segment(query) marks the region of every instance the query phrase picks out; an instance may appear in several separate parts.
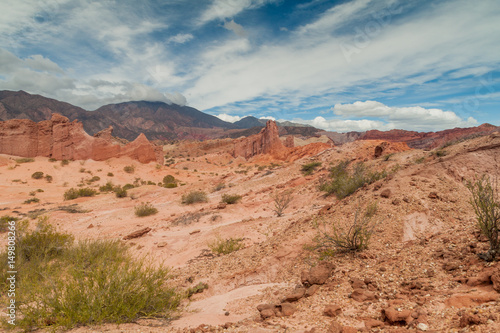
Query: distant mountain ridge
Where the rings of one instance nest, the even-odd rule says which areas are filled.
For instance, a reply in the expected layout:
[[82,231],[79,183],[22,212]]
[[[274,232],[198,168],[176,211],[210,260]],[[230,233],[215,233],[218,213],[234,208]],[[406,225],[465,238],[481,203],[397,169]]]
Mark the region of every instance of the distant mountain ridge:
[[[268,119],[260,119],[253,116],[247,116],[233,123],[235,125],[239,127],[239,128],[248,129],[254,127],[265,127]],[[276,121],[276,124],[281,127],[309,127],[313,127],[309,125],[296,123],[288,121]]]

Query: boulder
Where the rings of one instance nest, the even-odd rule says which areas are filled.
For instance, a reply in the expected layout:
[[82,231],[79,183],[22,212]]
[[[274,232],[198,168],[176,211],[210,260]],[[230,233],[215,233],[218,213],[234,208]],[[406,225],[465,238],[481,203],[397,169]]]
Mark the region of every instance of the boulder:
[[234,158],[240,156],[247,159],[260,154],[269,154],[276,158],[285,158],[287,154],[288,150],[283,144],[279,137],[278,127],[274,121],[270,120],[266,122],[266,127],[261,130],[260,133],[244,138],[235,141],[233,155]]

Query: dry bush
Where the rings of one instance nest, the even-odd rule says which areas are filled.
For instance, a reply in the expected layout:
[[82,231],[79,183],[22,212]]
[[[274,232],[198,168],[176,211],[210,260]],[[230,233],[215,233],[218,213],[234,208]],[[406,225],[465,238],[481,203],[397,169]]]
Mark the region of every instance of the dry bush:
[[207,202],[208,198],[206,193],[202,191],[192,191],[187,194],[182,195],[182,201],[181,199],[182,204],[190,204],[203,202]]
[[279,217],[283,216],[284,211],[289,205],[292,200],[293,200],[292,191],[289,190],[281,192],[277,192],[271,195],[271,196],[274,201],[274,206],[275,206],[273,210],[277,215]]

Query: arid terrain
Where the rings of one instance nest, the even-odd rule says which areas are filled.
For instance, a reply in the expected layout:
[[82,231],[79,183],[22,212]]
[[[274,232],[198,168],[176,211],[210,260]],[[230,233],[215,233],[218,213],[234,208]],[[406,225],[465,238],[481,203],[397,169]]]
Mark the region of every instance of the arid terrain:
[[[122,239],[139,261],[148,258],[171,267],[172,283],[181,290],[205,283],[208,288],[184,301],[174,320],[140,319],[135,323],[76,327],[71,332],[414,332],[500,332],[500,285],[496,285],[500,265],[479,260],[478,254],[487,250],[488,244],[478,231],[468,189],[463,182],[485,173],[495,178],[499,176],[500,134],[494,133],[462,141],[431,150],[411,149],[404,143],[369,140],[355,141],[339,146],[318,142],[300,147],[296,138],[295,148],[279,153],[264,151],[244,157],[234,153],[234,143],[228,139],[200,142],[182,142],[163,146],[166,165],[155,163],[143,164],[128,157],[111,158],[103,161],[74,160],[65,165],[45,157],[35,157],[32,162],[18,163],[13,155],[0,155],[0,214],[35,220],[37,216],[45,215],[59,230],[73,234],[77,240],[92,239]],[[367,250],[354,253],[338,253],[321,257],[313,250],[314,238],[325,225],[351,223],[358,209],[364,209],[375,202],[378,206],[372,219],[377,222]],[[341,200],[318,189],[322,180],[327,179],[331,167],[346,159],[352,162],[364,162],[370,170],[387,171],[387,177],[359,189],[353,194]],[[96,175],[100,179],[89,184],[96,189],[109,181],[116,185],[137,184],[124,199],[108,193],[65,201],[62,196],[70,188],[85,184]],[[243,239],[244,248],[228,254],[214,254],[207,245],[215,239]],[[292,200],[280,218],[275,212],[273,194],[291,190]],[[181,203],[181,196],[195,190],[206,191],[209,202],[187,205]],[[134,216],[134,207],[143,202],[150,203],[159,210],[157,214],[145,217]],[[166,188],[155,185],[167,175],[172,175],[179,183],[178,187]],[[222,194],[239,194],[242,200],[234,204],[221,204]],[[303,165],[312,162],[322,163],[311,175],[305,175],[301,170]],[[51,182],[31,177],[37,170],[52,176]],[[124,236],[149,228],[142,236],[124,240]],[[39,202],[27,204],[26,199],[37,197]],[[135,166],[133,172],[124,172],[125,166]]]

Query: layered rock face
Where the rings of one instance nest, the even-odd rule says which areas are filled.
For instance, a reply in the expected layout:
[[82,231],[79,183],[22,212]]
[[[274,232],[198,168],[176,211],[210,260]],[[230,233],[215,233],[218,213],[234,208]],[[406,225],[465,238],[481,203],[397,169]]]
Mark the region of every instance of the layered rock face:
[[60,160],[64,159],[77,160],[91,159],[100,161],[115,157],[128,156],[142,163],[148,163],[153,161],[163,164],[163,155],[160,147],[156,147],[149,142],[146,137],[142,134],[134,141],[123,146],[116,144],[111,141],[112,128],[108,128],[94,137],[88,135],[83,129],[83,124],[77,121],[70,122],[67,118],[57,114],[53,114],[51,119],[42,121],[37,123],[30,120],[19,119],[0,122],[0,153],[26,157],[34,157],[39,156],[50,157]]
[[233,155],[235,157],[241,156],[247,159],[260,154],[269,154],[276,158],[281,159],[286,158],[289,149],[283,145],[279,137],[279,133],[278,128],[275,122],[271,120],[266,122],[266,127],[260,131],[260,133],[244,138],[235,140]]

